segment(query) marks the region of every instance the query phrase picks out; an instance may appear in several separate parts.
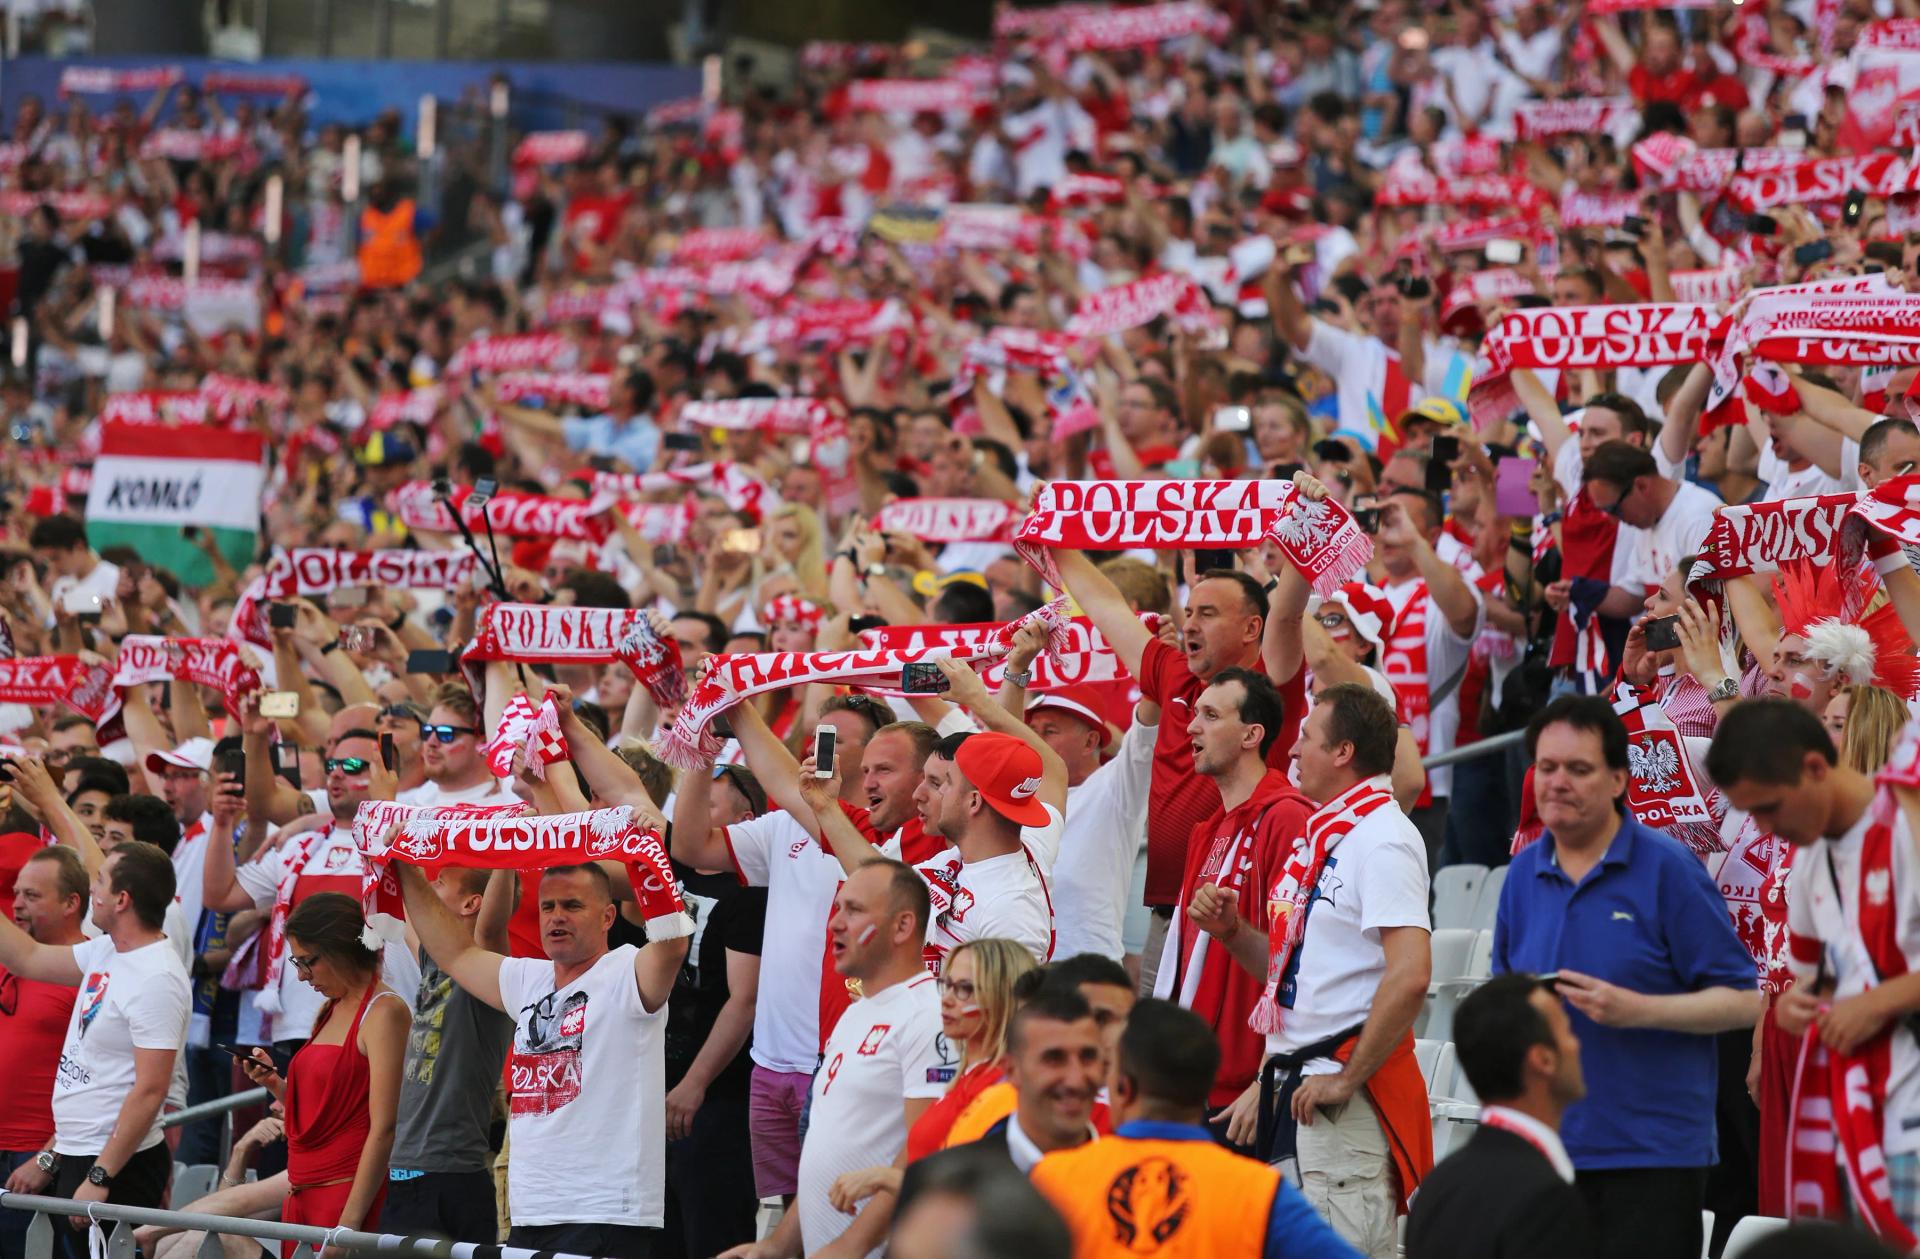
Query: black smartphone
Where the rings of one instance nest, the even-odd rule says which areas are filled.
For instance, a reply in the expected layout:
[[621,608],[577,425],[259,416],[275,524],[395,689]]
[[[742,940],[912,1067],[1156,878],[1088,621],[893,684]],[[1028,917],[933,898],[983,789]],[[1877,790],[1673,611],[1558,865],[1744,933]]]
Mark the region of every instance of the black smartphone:
[[1235,552],[1227,549],[1199,549],[1193,553],[1193,573],[1200,574],[1221,569],[1230,569],[1234,567]]
[[1345,464],[1351,462],[1353,452],[1345,443],[1332,439],[1324,439],[1315,443],[1311,448],[1312,455],[1318,460]]
[[455,663],[453,653],[443,650],[431,649],[411,650],[407,657],[405,671],[411,674],[446,674],[454,671]]
[[934,662],[910,662],[903,665],[900,689],[905,694],[935,694],[947,692],[950,688],[950,681]]
[[281,629],[293,629],[296,623],[297,611],[295,605],[288,603],[273,603],[268,605],[267,614],[268,625],[272,628]]
[[181,537],[191,541],[197,541],[200,535],[200,530],[198,526],[186,525],[180,528]]
[[222,753],[215,765],[215,773],[229,775],[244,784],[246,770],[245,765],[245,754],[243,749],[234,749]]
[[1421,275],[1401,277],[1396,283],[1399,293],[1411,300],[1425,300],[1432,295],[1432,284],[1428,277]]
[[[1450,491],[1452,483],[1452,470],[1447,459],[1443,459],[1436,451],[1426,464],[1424,487],[1431,493],[1444,495]],[[1457,438],[1454,457],[1458,457]]]
[[671,432],[662,433],[660,440],[661,446],[667,450],[685,452],[699,452],[703,447],[702,437],[697,433]]
[[1381,516],[1381,508],[1374,506],[1354,509],[1352,515],[1358,527],[1367,535],[1377,534]]
[[1796,265],[1803,267],[1814,265],[1831,257],[1834,251],[1833,243],[1827,239],[1821,239],[1804,244],[1796,248],[1793,255]]
[[384,732],[379,735],[379,744],[382,764],[387,773],[392,774],[397,772],[397,751],[393,737],[390,732]]
[[1649,651],[1663,651],[1679,649],[1681,645],[1677,632],[1677,615],[1648,619],[1643,624],[1646,645]]
[[1779,230],[1779,224],[1777,219],[1770,215],[1757,213],[1753,213],[1746,216],[1745,229],[1749,234],[1768,236],[1776,235]]
[[1461,440],[1456,434],[1437,434],[1432,438],[1430,450],[1430,462],[1448,465],[1459,458],[1462,450]]
[[290,782],[297,790],[302,787],[298,748],[284,743],[273,743],[271,747],[272,763],[276,772]]
[[849,623],[849,632],[857,635],[866,631],[886,627],[889,623],[884,617],[867,615],[852,618]]
[[265,1054],[272,1064],[275,1071],[283,1076],[287,1074],[293,1054],[270,1046],[243,1047],[238,1045],[215,1043],[213,1047],[225,1051],[235,1058],[243,1061],[259,1063],[254,1054],[256,1050]]
[[1636,215],[1626,215],[1622,221],[1622,230],[1628,234],[1637,238],[1643,237],[1647,229],[1647,222],[1643,217]]
[[1856,190],[1848,194],[1843,203],[1843,222],[1848,226],[1852,226],[1858,223],[1864,210],[1867,197],[1866,193]]
[[14,765],[11,759],[0,760],[0,782],[14,782]]
[[814,744],[814,758],[815,764],[814,775],[815,779],[830,779],[835,771],[835,760],[837,741],[837,732],[833,726],[824,723],[816,728]]

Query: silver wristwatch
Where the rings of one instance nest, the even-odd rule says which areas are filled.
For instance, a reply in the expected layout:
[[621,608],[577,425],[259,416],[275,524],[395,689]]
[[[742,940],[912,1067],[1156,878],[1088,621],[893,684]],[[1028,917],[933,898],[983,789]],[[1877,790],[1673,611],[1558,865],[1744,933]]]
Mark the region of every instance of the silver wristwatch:
[[52,1175],[57,1173],[61,1160],[58,1154],[50,1150],[43,1150],[36,1157],[34,1161],[37,1168],[45,1174]]
[[1003,681],[1025,689],[1030,685],[1032,673],[1030,664],[1024,671],[1016,671],[1011,668],[1006,669],[1003,675]]
[[1729,677],[1724,677],[1708,691],[1707,697],[1710,703],[1717,703],[1737,699],[1739,695],[1739,686],[1736,679]]

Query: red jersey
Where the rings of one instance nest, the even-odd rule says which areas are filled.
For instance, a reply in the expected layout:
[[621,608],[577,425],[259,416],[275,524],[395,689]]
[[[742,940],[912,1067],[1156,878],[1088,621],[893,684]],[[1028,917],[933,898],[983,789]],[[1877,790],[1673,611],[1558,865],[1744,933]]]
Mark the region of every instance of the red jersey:
[[15,1151],[39,1150],[54,1133],[51,1093],[78,988],[21,978],[0,967],[0,1078],[9,1081],[7,1105],[0,1107],[0,1149]]
[[[1157,732],[1151,780],[1151,807],[1148,820],[1148,866],[1144,901],[1149,905],[1173,905],[1180,899],[1189,839],[1195,828],[1222,807],[1216,784],[1195,772],[1188,726],[1193,716],[1193,705],[1207,684],[1191,672],[1182,654],[1156,639],[1148,641],[1140,665],[1141,697],[1158,703],[1163,710]],[[1305,668],[1279,687],[1284,706],[1285,723],[1266,760],[1269,766],[1285,770],[1305,714]],[[1257,656],[1249,667],[1260,668]]]

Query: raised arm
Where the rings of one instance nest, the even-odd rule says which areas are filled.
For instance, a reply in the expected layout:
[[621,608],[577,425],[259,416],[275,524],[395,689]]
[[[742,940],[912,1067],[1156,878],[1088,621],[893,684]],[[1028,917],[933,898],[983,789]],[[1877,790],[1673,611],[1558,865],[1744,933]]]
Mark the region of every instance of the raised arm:
[[674,814],[670,837],[670,852],[675,859],[696,869],[728,869],[732,864],[724,829],[711,826],[711,770],[697,768],[681,775],[674,801]]
[[846,816],[838,801],[841,778],[837,766],[831,778],[820,779],[813,777],[813,760],[811,755],[797,767],[796,785],[818,826],[818,837],[827,843],[847,873],[852,875],[861,865],[884,855],[862,835]]
[[1302,304],[1292,278],[1292,269],[1311,258],[1311,248],[1303,246],[1283,245],[1281,263],[1271,268],[1264,278],[1264,289],[1276,333],[1296,351],[1304,351],[1311,340],[1313,329],[1313,317]]
[[8,918],[0,918],[0,965],[16,976],[75,988],[81,983],[82,975],[74,959],[72,946],[40,944]]
[[637,952],[634,963],[635,982],[644,1008],[650,1013],[660,1010],[666,1004],[692,941],[692,936],[679,936],[667,939],[650,941]]
[[504,1009],[499,980],[503,956],[483,949],[435,893],[418,867],[406,862],[395,862],[409,921],[432,960],[469,994],[497,1009]]
[[89,829],[67,804],[42,761],[32,758],[23,758],[11,762],[16,797],[39,819],[54,836],[57,842],[78,852],[89,877],[96,876],[104,864],[105,856]]
[[1659,437],[1661,451],[1669,463],[1677,466],[1685,461],[1696,440],[1699,417],[1713,380],[1712,368],[1703,362],[1691,367],[1686,379],[1669,401]]
[[1858,406],[1840,393],[1809,381],[1796,372],[1789,375],[1803,408],[1810,417],[1822,424],[1857,442],[1873,424],[1881,418],[1877,413]]
[[1560,450],[1572,437],[1572,432],[1550,393],[1531,368],[1513,368],[1510,377],[1515,393],[1529,417],[1540,430],[1549,469],[1557,464]]
[[[987,690],[984,682],[967,663],[943,658],[935,662],[949,682],[951,699],[964,707],[989,730],[1018,738],[1037,753],[1042,763],[1043,772],[1036,798],[1064,814],[1068,785],[1067,765],[1024,719],[1001,706]],[[1035,623],[1022,628],[1021,633],[1045,634],[1045,630]]]
[[1381,543],[1408,545],[1434,603],[1444,616],[1450,629],[1457,638],[1471,638],[1479,628],[1480,606],[1478,597],[1456,568],[1439,557],[1423,535],[1415,528],[1401,503],[1390,501],[1384,504],[1379,536]]
[[1063,584],[1130,673],[1139,677],[1142,656],[1151,636],[1118,589],[1083,552],[1063,549],[1053,552]]

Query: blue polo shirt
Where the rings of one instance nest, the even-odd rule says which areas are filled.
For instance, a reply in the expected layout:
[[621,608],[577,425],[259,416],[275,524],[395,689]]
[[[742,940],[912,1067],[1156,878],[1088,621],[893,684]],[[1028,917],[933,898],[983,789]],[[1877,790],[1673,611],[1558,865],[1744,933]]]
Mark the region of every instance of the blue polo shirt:
[[[1514,858],[1502,892],[1493,944],[1494,972],[1574,970],[1639,993],[1668,995],[1721,987],[1751,990],[1757,985],[1754,963],[1733,930],[1723,899],[1698,858],[1679,842],[1626,816],[1602,861],[1576,886],[1561,869],[1550,832]],[[1567,1111],[1560,1134],[1578,1171],[1642,1167],[1699,1168],[1716,1163],[1717,1050],[1714,1035],[1601,1026],[1567,1006],[1579,1042],[1588,1096]]]

